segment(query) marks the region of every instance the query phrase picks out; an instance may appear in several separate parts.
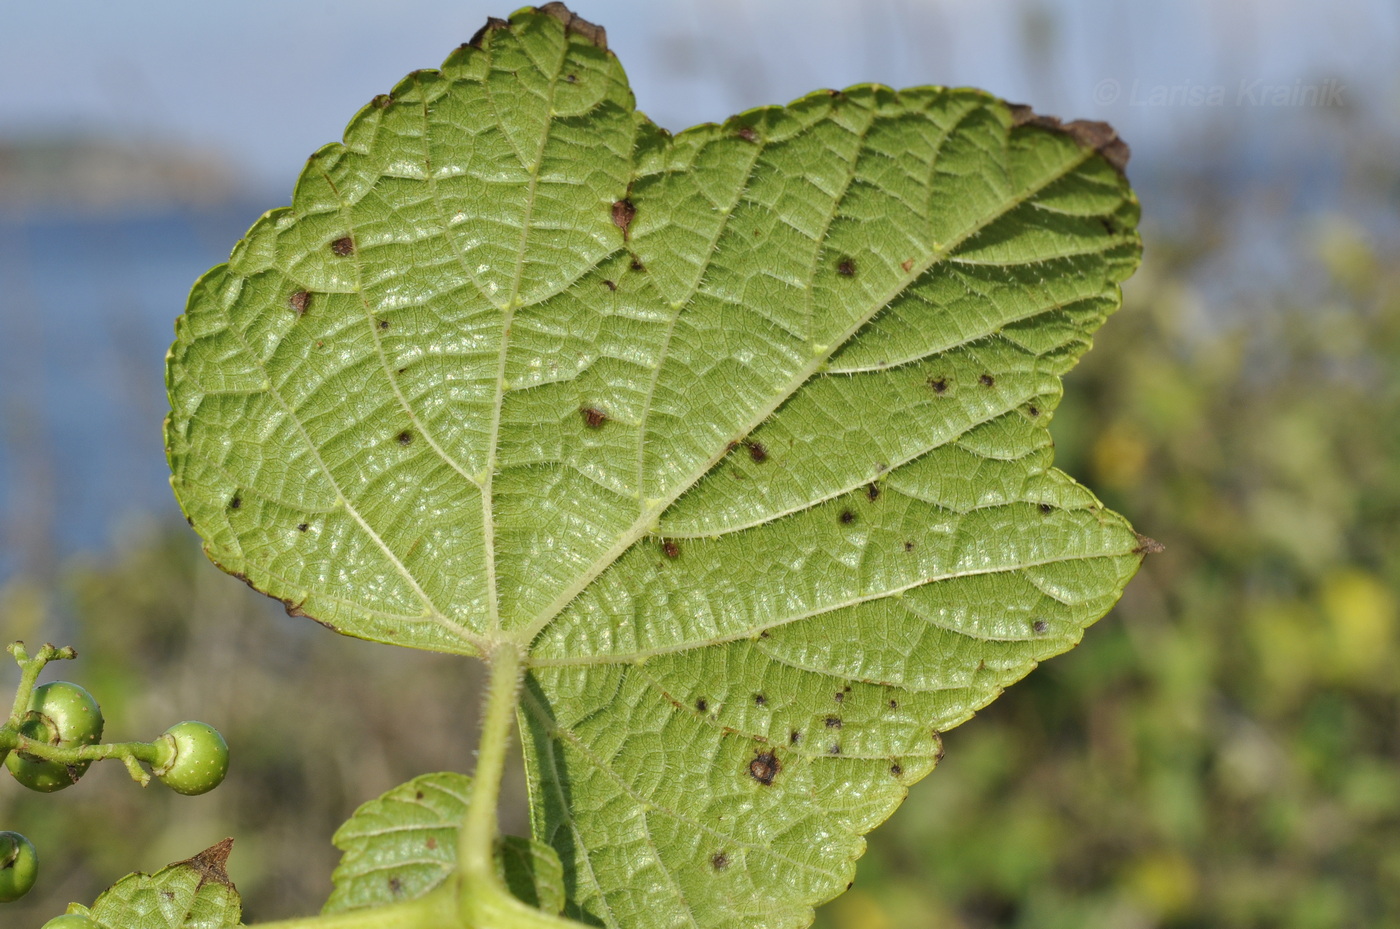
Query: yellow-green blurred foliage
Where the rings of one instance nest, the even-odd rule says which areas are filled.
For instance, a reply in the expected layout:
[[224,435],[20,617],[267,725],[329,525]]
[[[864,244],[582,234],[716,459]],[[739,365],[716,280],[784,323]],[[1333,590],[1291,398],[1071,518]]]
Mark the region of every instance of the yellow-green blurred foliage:
[[[1379,254],[1342,221],[1318,225],[1299,261],[1299,286],[1266,295],[1209,333],[1190,321],[1201,302],[1193,273],[1210,243],[1171,244],[1149,238],[1150,258],[1094,350],[1071,378],[1053,426],[1059,463],[1167,548],[1149,560],[1117,610],[1089,632],[1082,647],[1039,670],[947,740],[947,759],[873,839],[852,891],[819,913],[826,929],[1136,929],[1150,927],[1327,929],[1400,925],[1400,341],[1400,254]],[[205,798],[176,797],[154,785],[143,793],[109,764],[63,795],[37,796],[0,786],[0,822],[31,834],[45,859],[39,891],[4,914],[5,926],[33,926],[134,868],[151,869],[234,834],[233,872],[254,918],[316,911],[329,889],[333,829],[358,803],[419,772],[471,768],[477,678],[475,663],[353,642],[284,615],[204,562],[184,527],[131,542],[102,562],[70,566],[56,592],[15,581],[0,600],[0,625],[36,640],[71,622],[81,660],[54,673],[84,683],[105,705],[109,738],[151,737],[179,718],[203,718],[224,730],[235,753],[229,782]],[[518,787],[509,823],[522,830]]]

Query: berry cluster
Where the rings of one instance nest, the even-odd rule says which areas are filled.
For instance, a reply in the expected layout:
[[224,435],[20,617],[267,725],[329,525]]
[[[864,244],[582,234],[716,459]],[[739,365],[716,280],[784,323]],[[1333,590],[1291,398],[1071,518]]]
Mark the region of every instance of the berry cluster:
[[[101,743],[105,721],[99,704],[85,688],[71,682],[57,681],[35,686],[38,674],[49,661],[76,658],[75,650],[45,645],[32,658],[19,641],[8,648],[20,666],[21,676],[12,713],[0,726],[0,761],[21,785],[44,794],[75,785],[94,761],[113,758],[123,761],[133,778],[145,785],[152,775],[179,794],[199,795],[221,784],[228,769],[228,746],[218,731],[204,723],[190,720],[174,724],[152,742]],[[17,832],[0,832],[0,902],[14,901],[29,892],[38,876],[37,854],[31,841]],[[91,929],[91,919],[79,914],[67,914],[49,922],[45,929]]]

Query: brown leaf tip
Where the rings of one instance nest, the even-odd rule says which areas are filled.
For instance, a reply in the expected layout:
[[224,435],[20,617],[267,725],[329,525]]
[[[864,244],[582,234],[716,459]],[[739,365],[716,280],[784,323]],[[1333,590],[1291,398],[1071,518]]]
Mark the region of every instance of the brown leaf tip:
[[1165,546],[1161,543],[1151,538],[1139,533],[1135,533],[1138,544],[1132,551],[1133,554],[1149,555],[1154,554],[1160,554],[1166,550]]
[[586,20],[574,13],[563,3],[557,2],[550,2],[536,8],[537,12],[554,17],[563,23],[567,31],[577,33],[600,49],[607,49],[607,40],[605,28]]
[[1120,175],[1124,173],[1131,154],[1129,147],[1118,135],[1111,125],[1103,121],[1077,120],[1066,123],[1055,117],[1036,114],[1030,106],[1022,104],[1008,104],[1011,112],[1013,127],[1029,125],[1069,135],[1080,147],[1092,149],[1104,158]]
[[182,866],[192,868],[200,874],[199,887],[212,882],[234,888],[226,870],[226,864],[234,842],[233,838],[226,838],[189,859],[173,863],[171,867]]
[[464,47],[470,46],[479,50],[482,46],[482,42],[486,34],[491,31],[509,27],[509,23],[502,19],[495,17],[489,17],[487,21],[471,38]]

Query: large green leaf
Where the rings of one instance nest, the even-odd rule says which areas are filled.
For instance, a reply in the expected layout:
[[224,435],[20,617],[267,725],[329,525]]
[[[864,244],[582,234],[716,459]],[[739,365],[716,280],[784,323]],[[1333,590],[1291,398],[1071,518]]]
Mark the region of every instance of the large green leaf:
[[167,440],[176,494],[214,562],[346,635],[470,655],[507,641],[527,649],[530,672],[522,708],[534,830],[563,858],[571,915],[613,926],[796,926],[849,884],[864,839],[940,757],[939,737],[1046,658],[1069,648],[1114,602],[1142,559],[1143,540],[1052,464],[1048,425],[1066,373],[1120,299],[1118,285],[1138,263],[1137,204],[1120,171],[1127,151],[1103,124],[1061,124],[969,89],[856,86],[671,135],[642,117],[601,31],[552,4],[495,21],[435,71],[417,71],[354,117],[344,139],[313,154],[288,208],[269,212],[194,289],[170,356]]
[[228,929],[241,925],[241,901],[236,889],[229,880],[225,866],[233,841],[226,839],[190,859],[169,865],[153,875],[138,873],[123,878],[97,898],[87,915],[104,929]]

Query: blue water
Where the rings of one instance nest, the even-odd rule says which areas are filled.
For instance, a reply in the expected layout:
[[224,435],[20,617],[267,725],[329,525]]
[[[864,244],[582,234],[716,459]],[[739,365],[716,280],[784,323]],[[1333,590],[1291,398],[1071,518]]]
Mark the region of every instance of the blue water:
[[211,208],[176,208],[133,215],[96,216],[31,214],[0,216],[0,484],[0,581],[20,570],[44,572],[56,557],[105,546],[123,523],[140,514],[174,517],[178,514],[167,483],[161,433],[164,412],[163,359],[190,286],[203,271],[220,262],[266,204],[237,203]]

